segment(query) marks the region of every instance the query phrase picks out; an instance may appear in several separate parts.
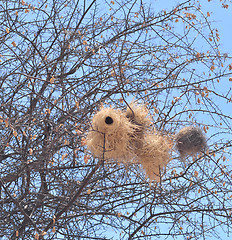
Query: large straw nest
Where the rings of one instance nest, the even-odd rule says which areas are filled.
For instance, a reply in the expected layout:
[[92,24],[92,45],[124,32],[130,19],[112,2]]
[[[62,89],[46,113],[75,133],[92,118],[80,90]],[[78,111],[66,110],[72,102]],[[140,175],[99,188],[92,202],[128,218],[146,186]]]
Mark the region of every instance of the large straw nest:
[[132,104],[125,113],[111,108],[103,108],[94,115],[92,122],[92,126],[87,135],[87,145],[94,156],[108,160],[113,159],[120,163],[127,165],[131,163],[140,163],[143,167],[150,181],[154,180],[159,181],[161,176],[160,174],[170,160],[169,149],[170,151],[170,143],[167,137],[161,136],[160,134],[151,132],[151,122],[148,116],[148,110],[142,105],[140,106]]
[[132,159],[132,152],[130,148],[130,136],[133,136],[134,129],[132,124],[125,116],[121,111],[110,108],[103,108],[98,112],[97,112],[93,118],[92,123],[92,127],[89,131],[87,137],[87,146],[94,155],[99,158],[104,158],[104,160],[110,159],[114,159],[125,163]]
[[142,148],[143,145],[145,132],[149,129],[151,124],[151,120],[148,114],[149,112],[145,106],[143,105],[138,105],[134,103],[131,103],[127,109],[125,115],[133,125],[135,130],[132,136],[131,137],[131,147],[136,149],[137,148]]
[[187,155],[193,155],[204,150],[207,146],[206,141],[206,139],[200,128],[194,127],[190,126],[192,127],[184,127],[184,128],[180,130],[180,132],[175,135],[175,145],[177,150],[179,151],[181,158],[183,158]]
[[166,166],[170,160],[170,153],[169,155],[170,147],[170,143],[167,138],[155,133],[156,134],[149,134],[145,136],[143,148],[136,151],[137,155],[139,161],[143,167],[146,173],[146,175],[150,180],[151,181],[153,180],[160,181],[162,169],[163,171],[166,167]]

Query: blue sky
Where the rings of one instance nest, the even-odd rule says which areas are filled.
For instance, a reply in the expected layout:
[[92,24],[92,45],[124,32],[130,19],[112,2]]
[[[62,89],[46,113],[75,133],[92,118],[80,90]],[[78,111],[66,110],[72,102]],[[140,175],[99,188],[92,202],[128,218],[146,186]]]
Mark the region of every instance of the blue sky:
[[[212,23],[212,28],[216,28],[219,30],[220,42],[221,47],[220,48],[221,53],[228,53],[228,56],[232,56],[232,47],[231,43],[232,35],[232,5],[227,9],[223,8],[220,0],[213,0],[209,2],[206,0],[201,0],[202,10],[206,16],[208,11],[211,14],[209,19]],[[171,9],[176,6],[178,2],[182,2],[184,1],[170,0],[143,0],[144,3],[148,5],[150,4],[151,8],[157,13],[163,9]],[[223,113],[231,114],[227,104],[220,102],[218,104],[221,109],[223,109]],[[220,83],[219,87],[226,91],[227,89],[232,87],[232,83],[227,81],[224,83]],[[224,232],[217,229],[220,235],[223,240],[228,240],[232,238],[232,236],[227,236]],[[207,237],[206,240],[213,240],[218,238],[212,237]],[[172,237],[168,238],[164,237],[160,237],[159,240],[168,239],[173,239]],[[165,227],[159,226],[161,230],[166,231]],[[178,240],[183,240],[183,237],[174,238]],[[228,64],[232,62],[232,58],[231,61],[229,60]],[[203,239],[202,237],[198,239]],[[118,238],[113,238],[116,239]]]
[[[229,55],[232,55],[232,47],[231,43],[232,31],[232,4],[230,5],[228,9],[226,9],[222,7],[222,3],[218,0],[211,0],[209,3],[208,0],[201,0],[203,1],[198,1],[201,3],[202,7],[202,11],[205,13],[209,12],[211,16],[209,20],[213,21],[213,26],[219,30],[220,38],[221,48],[224,52],[228,52]],[[172,0],[143,0],[144,3],[150,4],[153,9],[160,10],[167,8],[169,9],[173,7],[179,3],[177,2],[182,2],[184,1]]]
[[[232,19],[232,5],[227,9],[222,8],[222,4],[219,0],[215,0],[210,2],[207,1],[209,0],[202,0],[202,10],[205,14],[206,15],[208,11],[211,14],[210,19],[212,22],[213,28],[217,28],[219,30],[221,47],[220,49],[222,53],[228,53],[229,56],[232,56],[231,39],[232,35],[232,31],[230,31],[231,27]],[[184,1],[170,0],[143,0],[143,2],[149,5],[149,3],[151,7],[157,14],[160,10],[165,9],[170,9],[176,6],[178,2],[182,2]],[[224,240],[228,240],[232,238],[228,236],[222,231],[220,233],[220,237],[224,239]],[[223,105],[219,103],[220,104],[220,108],[226,108],[224,109],[228,114],[230,110],[228,109],[227,105]],[[218,86],[223,87],[231,87],[226,83],[227,84],[222,84]],[[172,239],[171,237],[169,238],[160,237],[159,239],[161,240],[166,239]],[[109,232],[109,236],[115,235],[115,233],[113,232]],[[207,236],[207,240],[212,240],[216,238],[214,237],[210,238],[208,237]],[[184,238],[182,237],[180,237],[175,239],[179,240],[181,240]],[[166,230],[164,226],[163,227],[164,232]],[[101,0],[97,2],[101,3]],[[114,237],[115,240],[118,237]],[[103,0],[102,0],[103,3],[105,1]],[[162,228],[161,225],[160,228]]]
[[[210,13],[210,19],[212,23],[213,28],[217,28],[219,30],[220,40],[220,45],[221,45],[220,49],[221,53],[227,53],[230,58],[232,55],[232,44],[231,46],[232,38],[232,3],[228,9],[222,8],[222,3],[218,0],[213,0],[209,2],[206,0],[199,1],[202,5],[202,10],[205,14]],[[157,1],[151,0],[143,0],[144,3],[150,4],[152,9],[154,9],[158,12],[160,10],[165,9],[169,9],[175,6],[180,1],[174,0],[155,0]],[[228,236],[222,231],[220,231],[218,228],[221,239],[228,240],[232,238],[232,236]],[[225,113],[231,114],[230,109],[228,109],[228,105],[223,105],[222,103],[218,103]],[[227,89],[232,87],[231,82],[224,84],[220,85],[220,87]],[[212,240],[217,239],[214,237],[207,237],[207,240]],[[177,240],[184,239],[181,237],[177,238]],[[232,63],[232,59],[229,59],[228,65],[231,61]],[[164,238],[160,237],[159,239],[163,240]],[[171,237],[167,239],[172,239]]]
[[232,5],[227,9],[221,7],[221,3],[219,1],[215,1],[209,2],[205,0],[206,1],[202,1],[203,5],[202,3],[203,10],[207,12],[207,11],[210,12],[211,16],[211,20],[214,21],[213,24],[216,28],[218,28],[220,36],[221,48],[224,52],[228,52],[230,56],[232,53],[231,39],[232,35],[232,29],[231,25],[232,21]]
[[[202,4],[203,4],[202,8],[205,13],[209,12],[211,15],[211,21],[214,21],[213,26],[219,30],[221,41],[220,39],[222,53],[223,52],[227,52],[231,57],[232,55],[231,39],[232,35],[231,27],[232,23],[232,3],[229,9],[223,9],[219,0],[215,0],[210,2],[207,1],[209,0],[201,0]],[[157,11],[161,10],[165,8],[171,8],[175,6],[180,1],[174,0],[142,0],[145,2],[149,4],[150,2],[152,8]],[[221,236],[224,240],[231,239],[231,237],[227,237],[222,231]],[[231,110],[227,109],[228,113]],[[209,239],[216,239],[214,238],[206,238]],[[232,63],[232,58],[231,61]],[[227,86],[230,87],[232,86]],[[184,238],[179,238],[182,239]]]

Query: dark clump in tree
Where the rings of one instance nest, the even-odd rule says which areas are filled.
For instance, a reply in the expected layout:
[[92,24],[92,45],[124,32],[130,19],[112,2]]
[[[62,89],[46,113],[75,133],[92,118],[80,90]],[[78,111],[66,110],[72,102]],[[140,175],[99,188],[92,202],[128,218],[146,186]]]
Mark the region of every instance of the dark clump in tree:
[[[231,83],[231,56],[225,54],[220,47],[222,39],[219,28],[214,25],[214,14],[204,10],[204,4],[209,7],[212,2],[192,0],[162,1],[126,0],[0,0],[0,238],[13,240],[36,239],[155,239],[160,238],[207,239],[211,235],[218,240],[218,231],[232,232],[231,218],[232,206],[232,181],[231,152],[232,144],[231,93],[227,83]],[[203,129],[207,137],[207,152],[190,156],[187,162],[180,161],[180,154],[174,152],[169,156],[170,139],[183,127],[193,125]],[[145,177],[158,178],[163,167],[164,171],[160,182],[151,182]],[[227,0],[217,1],[227,11]],[[141,108],[131,102],[145,104],[146,108]],[[186,148],[185,141],[180,149]],[[115,133],[115,126],[121,129]],[[127,126],[121,124],[122,119]]]
[[201,129],[200,129],[196,127],[186,127],[182,129],[175,135],[175,139],[176,147],[179,152],[181,156],[181,158],[183,158],[187,155],[190,155],[198,153],[206,149],[207,144],[206,143],[206,139]]

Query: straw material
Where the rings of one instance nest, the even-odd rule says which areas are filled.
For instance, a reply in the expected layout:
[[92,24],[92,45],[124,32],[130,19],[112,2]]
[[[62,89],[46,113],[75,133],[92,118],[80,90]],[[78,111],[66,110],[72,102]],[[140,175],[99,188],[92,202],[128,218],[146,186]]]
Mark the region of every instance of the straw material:
[[151,123],[151,118],[149,116],[149,112],[145,105],[138,105],[134,103],[131,103],[127,109],[126,113],[125,113],[127,118],[128,118],[135,124],[144,127],[144,129],[149,127]]
[[161,175],[161,171],[165,169],[170,159],[169,150],[170,152],[170,144],[167,138],[162,136],[158,134],[154,134],[150,135],[146,135],[144,139],[144,145],[142,149],[137,150],[137,154],[139,162],[140,162],[144,169],[146,173],[146,175],[150,180],[151,181],[153,180],[160,181]]
[[131,147],[136,149],[137,148],[142,148],[143,145],[145,132],[149,129],[151,124],[151,120],[148,114],[149,113],[147,109],[144,105],[138,105],[134,103],[131,103],[126,112],[125,115],[134,126],[135,130],[133,136],[131,136]]
[[179,152],[182,159],[183,158],[187,155],[193,155],[204,150],[207,146],[206,141],[206,139],[200,128],[194,127],[184,127],[184,128],[180,130],[180,131],[175,137],[175,142],[176,148]]
[[114,159],[124,163],[129,162],[133,154],[130,148],[130,137],[133,136],[134,129],[132,124],[125,116],[121,111],[110,108],[103,108],[98,112],[97,112],[93,118],[92,123],[92,128],[89,132],[86,140],[87,146],[90,150],[95,156],[100,158],[104,158],[104,160],[110,159]]
[[160,134],[151,132],[151,122],[148,114],[148,110],[142,105],[141,107],[132,103],[125,113],[111,108],[103,108],[94,115],[92,122],[92,127],[89,131],[86,140],[87,146],[94,156],[108,161],[111,160],[115,160],[119,163],[126,165],[133,163],[140,163],[143,167],[146,173],[146,177],[152,180],[160,181],[161,176],[161,172],[170,160],[169,150],[170,152],[170,143],[167,137],[161,136]]
[[161,136],[157,133],[151,134],[151,119],[149,115],[149,111],[147,109],[144,105],[139,105],[132,103],[127,109],[126,113],[126,117],[137,127],[134,134],[131,138],[131,147],[134,148],[134,152],[136,153],[138,161],[143,167],[146,173],[146,177],[148,177],[150,181],[155,180],[160,182],[160,175],[162,171],[170,160],[169,149],[170,151],[170,145],[166,137]]

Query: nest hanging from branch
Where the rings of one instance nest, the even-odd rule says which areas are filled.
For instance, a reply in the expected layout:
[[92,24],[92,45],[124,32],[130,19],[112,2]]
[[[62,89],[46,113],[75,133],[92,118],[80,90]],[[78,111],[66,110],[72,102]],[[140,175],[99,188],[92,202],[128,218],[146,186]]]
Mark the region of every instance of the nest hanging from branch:
[[110,159],[114,159],[124,163],[128,162],[132,157],[133,153],[130,147],[130,139],[133,134],[135,130],[134,126],[126,117],[121,111],[110,108],[103,108],[98,112],[97,112],[93,118],[92,123],[92,129],[89,130],[86,141],[88,147],[95,157],[102,158],[105,160]]
[[94,156],[106,160],[112,159],[117,161],[126,165],[133,163],[140,163],[146,172],[146,176],[152,181],[153,180],[159,181],[161,172],[170,160],[170,143],[167,137],[162,136],[156,132],[152,133],[151,120],[148,114],[148,111],[144,105],[137,105],[132,103],[125,113],[111,108],[103,108],[93,116],[92,127],[89,131],[86,140],[87,146]]
[[184,127],[184,128],[180,130],[180,132],[175,135],[175,144],[176,148],[180,154],[180,157],[183,158],[187,155],[193,155],[199,152],[204,151],[207,146],[206,141],[206,139],[200,128],[194,127],[190,126],[192,127]]
[[155,133],[156,134],[149,134],[145,136],[144,141],[143,147],[142,149],[138,149],[137,152],[138,159],[144,169],[146,173],[146,175],[150,180],[151,181],[153,180],[160,181],[161,176],[161,172],[166,168],[166,166],[170,160],[170,147],[171,149],[170,143],[167,138]]

